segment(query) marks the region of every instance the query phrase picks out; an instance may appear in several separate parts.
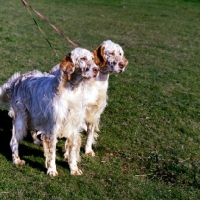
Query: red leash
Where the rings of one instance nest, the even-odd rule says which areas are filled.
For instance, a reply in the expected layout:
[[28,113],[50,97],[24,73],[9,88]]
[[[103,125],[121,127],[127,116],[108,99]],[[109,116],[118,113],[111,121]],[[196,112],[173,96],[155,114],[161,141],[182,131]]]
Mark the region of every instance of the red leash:
[[57,27],[52,24],[41,14],[37,11],[28,3],[24,0],[20,0],[23,2],[24,6],[25,6],[33,10],[38,16],[49,24],[55,31],[61,35],[66,39],[67,39],[69,43],[73,45],[74,47],[78,47],[78,45],[76,44],[71,40],[63,34],[64,33],[60,31]]

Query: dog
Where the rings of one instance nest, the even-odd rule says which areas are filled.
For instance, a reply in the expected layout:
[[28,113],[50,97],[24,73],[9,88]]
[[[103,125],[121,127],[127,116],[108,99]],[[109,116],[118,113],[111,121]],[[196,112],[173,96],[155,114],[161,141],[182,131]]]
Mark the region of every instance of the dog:
[[[94,149],[93,151],[92,146],[95,142],[98,136],[97,132],[99,131],[99,125],[100,117],[104,110],[107,104],[107,94],[109,75],[113,73],[122,73],[125,69],[128,64],[128,60],[124,56],[124,52],[120,45],[115,43],[110,40],[106,40],[97,48],[93,52],[94,58],[94,62],[98,65],[100,70],[99,75],[94,79],[87,80],[83,80],[81,84],[82,90],[82,94],[83,98],[82,102],[85,109],[84,119],[85,123],[84,126],[87,133],[87,138],[85,148],[85,154],[89,156],[95,156]],[[65,145],[66,153],[65,151],[64,157],[67,159],[69,155],[69,147],[68,140],[66,140]],[[54,66],[50,72],[52,75],[57,71],[59,66]]]
[[10,103],[10,109],[9,114],[13,120],[13,124],[12,137],[10,142],[10,146],[12,151],[12,157],[14,165],[21,165],[25,164],[25,161],[20,159],[18,151],[18,142],[22,140],[26,135],[28,130],[35,131],[39,131],[41,134],[43,144],[45,159],[46,157],[45,165],[47,169],[47,174],[51,176],[57,176],[58,174],[55,163],[57,138],[67,137],[69,153],[68,160],[71,175],[81,175],[82,171],[78,168],[77,163],[79,160],[79,154],[81,142],[80,130],[82,129],[85,111],[82,107],[82,99],[81,82],[85,79],[95,78],[98,74],[98,66],[93,62],[94,55],[86,49],[80,48],[75,48],[64,58],[60,64],[60,67],[54,75],[44,74],[36,70],[32,76],[31,73],[26,73],[22,76],[14,75],[12,81],[9,81],[0,88],[0,98],[2,103],[6,98]]
[[91,98],[87,98],[93,95],[86,95],[87,101],[87,106],[85,116],[85,122],[87,125],[87,138],[85,148],[85,154],[89,156],[96,156],[92,148],[92,144],[94,144],[98,136],[97,132],[99,131],[99,125],[100,117],[104,110],[107,104],[107,94],[109,75],[113,73],[122,73],[125,69],[128,64],[128,60],[124,56],[124,52],[120,45],[119,45],[109,40],[103,42],[100,46],[93,51],[94,57],[94,62],[100,67],[99,76],[94,80],[83,81],[82,86],[86,82],[92,82],[93,84],[90,83],[90,88],[88,88],[86,93],[92,92],[97,94]]

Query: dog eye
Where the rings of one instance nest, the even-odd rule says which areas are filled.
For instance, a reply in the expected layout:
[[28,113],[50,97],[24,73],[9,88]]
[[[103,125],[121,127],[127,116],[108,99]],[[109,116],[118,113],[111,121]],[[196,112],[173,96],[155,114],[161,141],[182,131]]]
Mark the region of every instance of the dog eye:
[[121,56],[123,54],[120,53],[119,55]]
[[85,57],[81,58],[81,60],[86,61],[87,59],[88,58]]
[[114,52],[111,52],[108,54],[113,55],[114,55]]

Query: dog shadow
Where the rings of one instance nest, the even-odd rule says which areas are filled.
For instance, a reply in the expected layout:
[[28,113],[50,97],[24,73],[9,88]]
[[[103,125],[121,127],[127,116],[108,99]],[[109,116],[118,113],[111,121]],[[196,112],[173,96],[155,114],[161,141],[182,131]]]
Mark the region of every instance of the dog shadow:
[[12,133],[12,121],[10,117],[8,115],[8,111],[2,110],[0,110],[0,133],[1,137],[0,144],[0,154],[4,155],[8,160],[12,160],[11,152],[9,144],[11,139]]
[[[12,153],[10,147],[10,142],[12,135],[12,120],[8,115],[8,111],[4,110],[0,110],[0,133],[1,137],[0,144],[0,154],[4,156],[6,159],[12,163]],[[43,150],[37,149],[33,147],[31,146],[33,145],[27,145],[28,142],[29,143],[33,143],[33,141],[31,137],[31,134],[28,133],[26,138],[23,139],[26,141],[27,141],[26,144],[20,143],[19,146],[19,154],[21,158],[21,159],[25,160],[26,164],[34,168],[36,168],[39,170],[46,171],[46,170],[43,163],[43,165],[38,162],[30,160],[31,159],[25,157],[28,156],[34,155],[34,157],[43,157],[45,161]]]

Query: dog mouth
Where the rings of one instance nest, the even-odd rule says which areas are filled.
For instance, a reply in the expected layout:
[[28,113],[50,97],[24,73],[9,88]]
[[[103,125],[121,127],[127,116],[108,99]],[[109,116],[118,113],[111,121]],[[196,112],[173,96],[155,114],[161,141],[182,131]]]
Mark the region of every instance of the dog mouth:
[[87,76],[83,78],[87,79],[90,79],[92,77],[89,76]]
[[99,73],[95,74],[91,77],[89,78],[93,80],[94,78],[95,80],[97,76],[98,78],[98,74]]
[[124,70],[120,70],[116,73],[122,73],[123,71]]
[[118,69],[120,70],[109,70],[109,74],[118,73],[122,73],[123,71],[123,69]]

